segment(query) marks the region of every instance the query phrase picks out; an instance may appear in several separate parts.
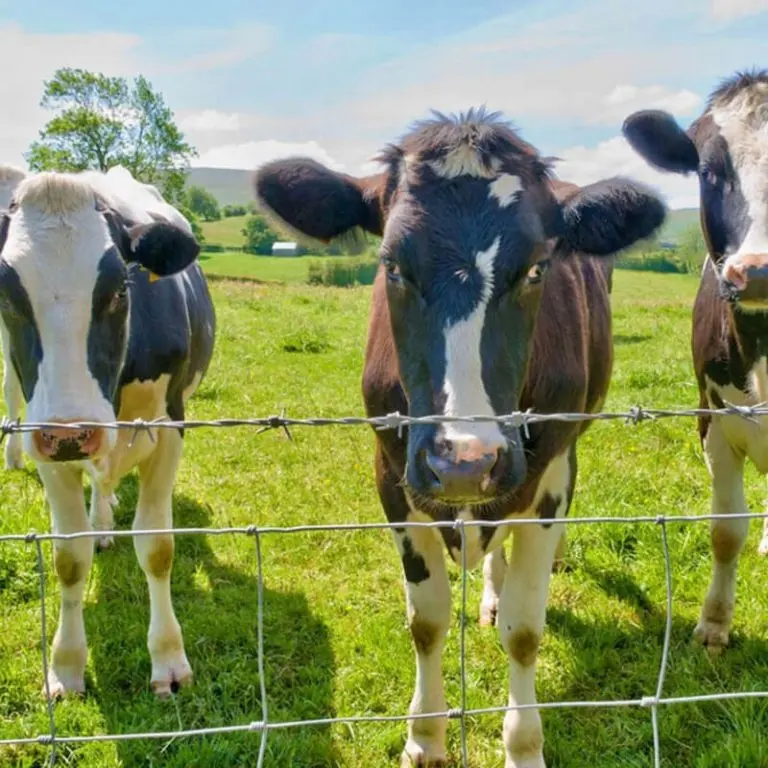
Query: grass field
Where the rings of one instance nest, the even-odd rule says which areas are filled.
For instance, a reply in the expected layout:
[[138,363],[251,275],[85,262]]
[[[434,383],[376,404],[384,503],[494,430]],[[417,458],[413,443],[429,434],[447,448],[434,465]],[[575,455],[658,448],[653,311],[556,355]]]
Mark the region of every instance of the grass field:
[[[148,605],[146,586],[128,538],[96,556],[87,595],[86,623],[90,646],[86,698],[57,704],[55,716],[59,734],[121,733],[246,723],[261,718],[256,660],[256,566],[254,541],[246,537],[179,537],[173,576],[174,598],[197,683],[169,701],[156,701],[149,690],[149,661],[145,645]],[[266,535],[263,540],[265,579],[265,658],[270,720],[405,714],[414,682],[413,654],[405,623],[400,564],[387,532]],[[220,329],[213,367],[188,413],[189,418],[268,415],[284,409],[293,416],[362,414],[359,384],[370,290],[262,286],[218,281],[213,287]],[[568,571],[554,575],[537,680],[539,700],[632,699],[655,692],[665,616],[664,566],[657,525],[576,526],[569,532]],[[175,495],[175,521],[178,526],[281,525],[382,521],[372,476],[373,433],[366,427],[294,428],[291,443],[279,432],[258,435],[249,428],[190,430]],[[619,422],[595,423],[581,442],[574,517],[707,513],[709,506],[708,481],[692,418],[629,426]],[[708,530],[700,524],[669,526],[675,611],[665,696],[768,688],[768,566],[754,554],[760,533],[754,522],[741,564],[732,648],[714,664],[690,639],[710,573]],[[697,280],[691,277],[618,272],[613,299],[616,365],[606,411],[635,405],[692,406],[698,402],[689,359],[689,315]],[[24,543],[0,546],[0,738],[37,735],[49,728],[41,686],[39,599],[34,548]],[[763,701],[668,706],[660,711],[662,763],[667,768],[755,768],[768,765],[768,709]],[[543,713],[548,768],[644,768],[653,764],[649,709],[554,710]],[[276,768],[397,767],[405,732],[404,724],[364,724],[276,731],[269,735],[266,765]],[[60,765],[90,768],[124,766],[240,768],[254,766],[260,740],[256,733],[200,739],[83,744],[60,748]],[[495,631],[476,625],[482,577],[479,570],[470,574],[467,640],[467,705],[474,708],[506,703],[507,662]],[[0,533],[48,529],[48,519],[39,483],[30,463],[25,472],[0,472]],[[469,765],[480,768],[503,766],[500,715],[468,720]],[[448,706],[460,703],[458,651],[459,570],[451,565],[455,617],[444,654]],[[43,766],[46,747],[0,747],[2,768]],[[137,494],[135,480],[128,478],[119,491],[118,527],[129,527]],[[52,636],[58,610],[56,581],[47,577],[48,632]],[[748,473],[748,502],[758,512],[764,488],[751,467]],[[449,725],[449,749],[459,766],[459,725]]]
[[201,226],[206,242],[230,248],[242,248],[245,242],[245,238],[242,232],[245,226],[248,216],[235,216],[221,219],[217,221],[207,222],[201,222]]
[[203,270],[210,275],[229,277],[247,277],[258,281],[290,283],[307,283],[309,262],[322,261],[331,257],[308,256],[292,257],[278,257],[254,255],[242,252],[224,252],[222,253],[200,253],[200,260]]

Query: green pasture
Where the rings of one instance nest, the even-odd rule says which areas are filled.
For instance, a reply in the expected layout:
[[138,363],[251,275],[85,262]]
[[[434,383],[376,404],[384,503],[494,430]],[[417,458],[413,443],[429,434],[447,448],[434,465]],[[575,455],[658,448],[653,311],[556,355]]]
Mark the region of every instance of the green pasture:
[[[54,716],[59,735],[124,733],[245,724],[261,719],[256,633],[257,593],[255,540],[249,536],[178,536],[172,593],[197,681],[170,700],[156,701],[149,689],[150,664],[146,648],[148,593],[129,538],[95,557],[84,613],[90,648],[86,697],[57,703]],[[387,531],[270,534],[263,536],[265,677],[270,721],[406,714],[416,673],[407,629],[399,559]],[[242,416],[339,416],[364,412],[359,388],[371,288],[337,289],[263,285],[223,280],[212,284],[219,320],[218,343],[211,372],[187,412],[194,419]],[[653,524],[603,524],[570,528],[566,571],[554,576],[536,684],[540,701],[635,699],[655,693],[665,622],[665,581],[660,528]],[[175,524],[186,527],[376,522],[383,520],[372,477],[373,432],[367,427],[293,428],[292,436],[246,428],[189,430],[175,494]],[[620,421],[595,423],[581,441],[573,516],[698,515],[709,511],[708,480],[693,418],[627,425]],[[740,568],[732,647],[714,663],[690,639],[711,572],[707,524],[669,525],[674,607],[666,697],[768,689],[768,566],[756,554],[760,526],[754,522]],[[696,287],[696,277],[619,271],[613,295],[616,362],[606,410],[643,406],[688,407],[698,403],[689,354],[690,309]],[[35,736],[48,730],[47,710],[41,694],[40,599],[34,546],[22,542],[0,544],[0,739]],[[659,710],[663,764],[667,768],[758,768],[768,765],[768,705],[763,700],[665,706]],[[637,707],[544,711],[545,752],[549,768],[646,768],[652,766],[651,710]],[[249,768],[255,766],[261,735],[248,733],[201,738],[127,741],[59,746],[57,765],[81,768]],[[264,764],[273,768],[397,767],[404,740],[404,723],[317,726],[271,732]],[[467,705],[475,709],[506,703],[507,660],[494,631],[476,624],[482,579],[479,568],[468,576]],[[0,533],[48,530],[48,516],[38,478],[30,462],[23,472],[0,472]],[[473,768],[504,766],[500,715],[468,719],[469,758]],[[459,647],[460,573],[450,566],[455,601],[444,662],[448,706],[460,705]],[[1,768],[34,768],[46,764],[47,746],[0,747]],[[136,478],[128,477],[119,490],[118,528],[129,528],[136,499]],[[58,611],[58,591],[46,543],[48,641],[54,633]],[[750,467],[747,500],[759,512],[765,488]],[[460,766],[459,722],[449,725],[449,751]]]

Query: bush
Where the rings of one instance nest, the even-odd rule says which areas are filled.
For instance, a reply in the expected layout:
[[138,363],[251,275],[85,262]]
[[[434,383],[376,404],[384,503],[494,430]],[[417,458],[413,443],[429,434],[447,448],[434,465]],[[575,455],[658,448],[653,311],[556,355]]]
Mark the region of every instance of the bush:
[[248,207],[245,205],[239,205],[229,204],[224,206],[221,210],[223,217],[227,218],[231,217],[244,216],[250,212]]
[[187,190],[186,197],[187,207],[193,211],[199,217],[206,221],[215,221],[220,219],[221,215],[218,202],[213,194],[206,189],[200,186],[193,185]]
[[323,261],[313,261],[309,264],[307,282],[311,285],[318,285],[342,287],[347,287],[357,285],[371,285],[374,281],[378,266],[378,259],[372,255],[355,258],[348,257]]
[[262,255],[267,255],[271,254],[273,244],[279,240],[278,235],[272,231],[266,221],[261,216],[255,215],[247,220],[246,225],[242,232],[245,238],[245,242],[244,251]]

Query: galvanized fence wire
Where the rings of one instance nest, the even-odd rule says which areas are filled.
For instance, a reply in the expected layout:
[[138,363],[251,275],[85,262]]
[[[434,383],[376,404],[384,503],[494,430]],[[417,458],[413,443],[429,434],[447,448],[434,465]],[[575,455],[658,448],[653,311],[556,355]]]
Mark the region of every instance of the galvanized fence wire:
[[[264,766],[268,734],[273,730],[353,724],[405,722],[440,717],[459,721],[462,765],[468,768],[467,718],[531,709],[545,710],[562,709],[638,707],[651,710],[654,768],[661,767],[659,712],[661,706],[768,698],[768,691],[742,691],[675,697],[662,696],[668,666],[672,630],[673,586],[668,531],[669,524],[686,524],[723,519],[768,519],[768,512],[758,513],[561,518],[546,521],[553,525],[652,524],[660,526],[665,573],[666,613],[659,671],[654,694],[639,698],[621,700],[557,701],[475,708],[467,707],[467,669],[466,646],[467,591],[466,528],[538,525],[540,521],[534,518],[496,520],[418,521],[277,526],[184,527],[166,529],[166,533],[176,535],[244,535],[254,537],[257,575],[257,665],[260,685],[261,719],[246,723],[218,727],[91,735],[63,735],[57,732],[48,679],[49,665],[47,650],[46,577],[42,542],[101,537],[103,532],[0,534],[0,543],[23,542],[35,545],[40,589],[41,656],[49,731],[32,737],[0,739],[0,746],[49,745],[49,765],[56,764],[57,745],[138,740],[170,740],[251,732],[261,734],[256,768]],[[264,569],[262,545],[265,535],[414,529],[418,528],[451,528],[458,532],[461,540],[461,603],[459,644],[460,706],[443,711],[401,715],[358,715],[290,721],[269,721],[264,654]],[[619,420],[631,424],[671,417],[710,416],[738,416],[754,423],[759,416],[768,416],[768,406],[763,403],[752,407],[727,404],[723,409],[647,409],[633,406],[628,412],[600,413],[553,413],[519,412],[498,416],[439,416],[411,417],[395,413],[380,417],[289,418],[284,415],[261,418],[176,421],[80,422],[73,424],[10,421],[4,418],[0,425],[0,443],[10,434],[49,428],[79,430],[97,428],[134,430],[134,435],[157,428],[182,428],[254,426],[261,432],[282,428],[290,439],[290,426],[368,425],[378,429],[398,429],[417,424],[493,422],[526,430],[529,425],[551,421],[565,422]],[[156,530],[115,530],[109,533],[115,538],[156,535]]]

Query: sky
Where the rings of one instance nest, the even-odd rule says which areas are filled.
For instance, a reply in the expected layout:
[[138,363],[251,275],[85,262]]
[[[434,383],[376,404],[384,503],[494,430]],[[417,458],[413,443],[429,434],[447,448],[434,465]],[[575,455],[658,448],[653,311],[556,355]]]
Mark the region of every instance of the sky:
[[97,0],[0,0],[0,97],[0,161],[25,167],[23,155],[50,115],[39,106],[43,83],[62,65],[128,77],[143,74],[165,97],[186,137],[199,151],[192,165],[250,170],[273,158],[300,153],[356,176],[377,170],[370,158],[432,110],[451,113],[481,105],[503,114],[544,156],[557,156],[556,176],[582,185],[614,175],[627,175],[654,186],[674,208],[698,205],[696,180],[653,172],[628,146],[620,134],[622,119],[638,108],[667,109],[685,127],[700,113],[708,95],[720,80],[739,70],[768,65],[768,0],[386,0],[161,0],[110,3]]

